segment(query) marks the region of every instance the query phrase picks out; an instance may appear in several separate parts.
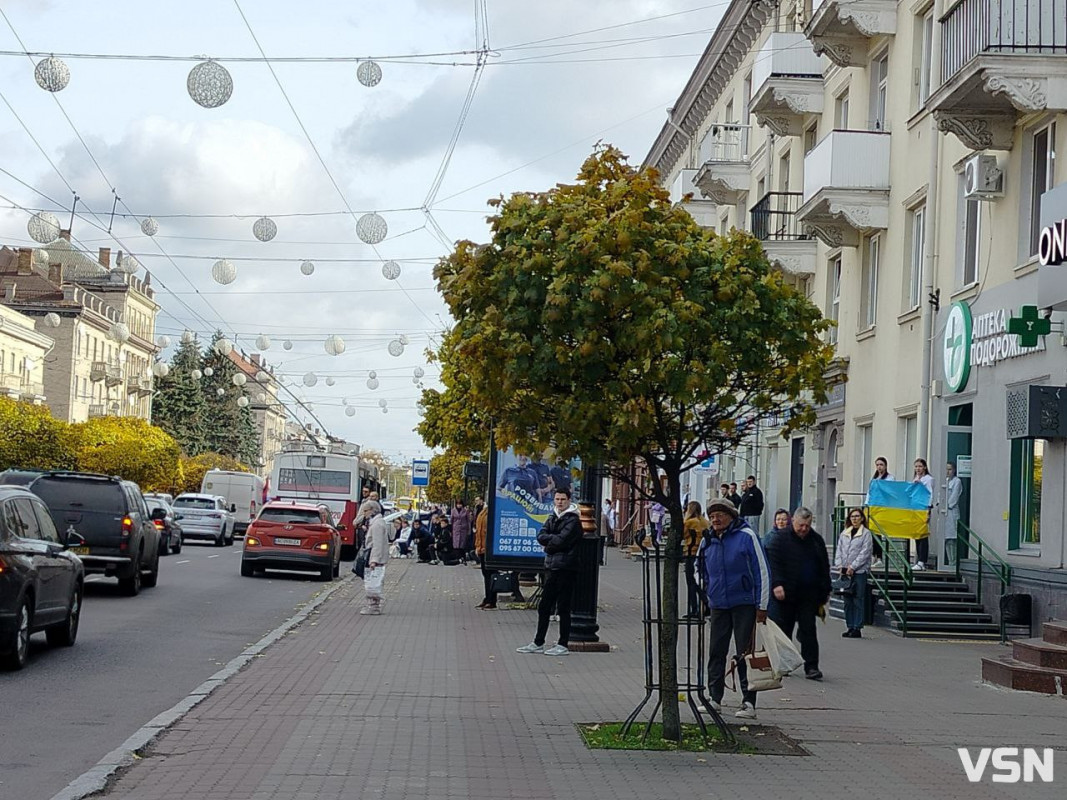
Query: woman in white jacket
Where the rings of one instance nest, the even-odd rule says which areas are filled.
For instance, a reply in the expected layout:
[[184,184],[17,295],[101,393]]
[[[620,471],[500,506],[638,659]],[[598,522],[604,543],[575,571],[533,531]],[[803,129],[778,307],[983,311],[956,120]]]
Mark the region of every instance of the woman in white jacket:
[[843,595],[845,619],[847,630],[841,635],[845,638],[861,638],[861,630],[863,626],[868,574],[872,560],[873,536],[866,526],[866,518],[861,508],[852,508],[849,513],[849,524],[839,536],[834,560],[833,567],[843,577],[852,577],[855,591],[852,595]]
[[380,504],[372,499],[363,502],[367,512],[365,518],[370,521],[365,541],[365,547],[370,549],[364,581],[365,595],[365,606],[359,613],[363,615],[380,615],[382,611],[382,601],[385,566],[389,559],[390,533],[392,526],[382,515]]

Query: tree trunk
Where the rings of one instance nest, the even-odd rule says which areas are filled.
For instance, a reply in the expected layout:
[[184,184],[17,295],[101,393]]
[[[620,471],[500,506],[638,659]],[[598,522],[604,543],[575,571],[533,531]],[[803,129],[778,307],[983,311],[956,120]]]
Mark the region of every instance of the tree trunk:
[[667,477],[666,506],[670,514],[670,526],[665,532],[662,584],[659,667],[660,675],[660,697],[664,739],[680,742],[682,737],[678,692],[677,644],[678,640],[678,582],[683,522],[680,504],[680,476],[678,472],[669,468],[665,470]]

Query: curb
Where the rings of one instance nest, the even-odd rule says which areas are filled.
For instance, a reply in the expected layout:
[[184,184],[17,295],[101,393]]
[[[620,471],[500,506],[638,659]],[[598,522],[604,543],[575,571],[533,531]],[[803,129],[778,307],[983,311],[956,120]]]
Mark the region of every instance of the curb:
[[121,769],[132,764],[143,756],[139,754],[164,732],[209,696],[257,656],[302,622],[339,589],[353,582],[354,578],[347,576],[335,581],[318,595],[310,600],[296,613],[230,661],[221,669],[195,688],[188,696],[146,723],[117,748],[108,753],[94,766],[73,780],[62,790],[53,796],[50,800],[80,800],[94,794],[104,791],[110,778]]

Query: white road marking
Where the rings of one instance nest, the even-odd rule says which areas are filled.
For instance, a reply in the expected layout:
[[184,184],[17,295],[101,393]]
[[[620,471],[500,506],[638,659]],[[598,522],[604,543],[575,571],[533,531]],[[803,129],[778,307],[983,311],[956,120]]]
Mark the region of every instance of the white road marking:
[[101,576],[93,575],[85,578],[85,582],[97,582],[103,579]]
[[179,561],[175,562],[178,564],[190,563],[190,560],[188,559]]
[[221,557],[218,555],[211,555],[207,557],[210,559]]

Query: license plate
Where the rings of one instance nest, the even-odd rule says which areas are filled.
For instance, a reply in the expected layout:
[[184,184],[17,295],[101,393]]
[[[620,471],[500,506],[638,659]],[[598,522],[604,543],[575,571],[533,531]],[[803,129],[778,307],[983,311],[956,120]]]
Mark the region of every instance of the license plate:
[[73,547],[69,549],[73,553],[77,555],[87,555],[90,551],[90,547]]
[[299,546],[303,543],[301,539],[293,538],[287,538],[277,537],[273,540],[276,545],[291,546]]

